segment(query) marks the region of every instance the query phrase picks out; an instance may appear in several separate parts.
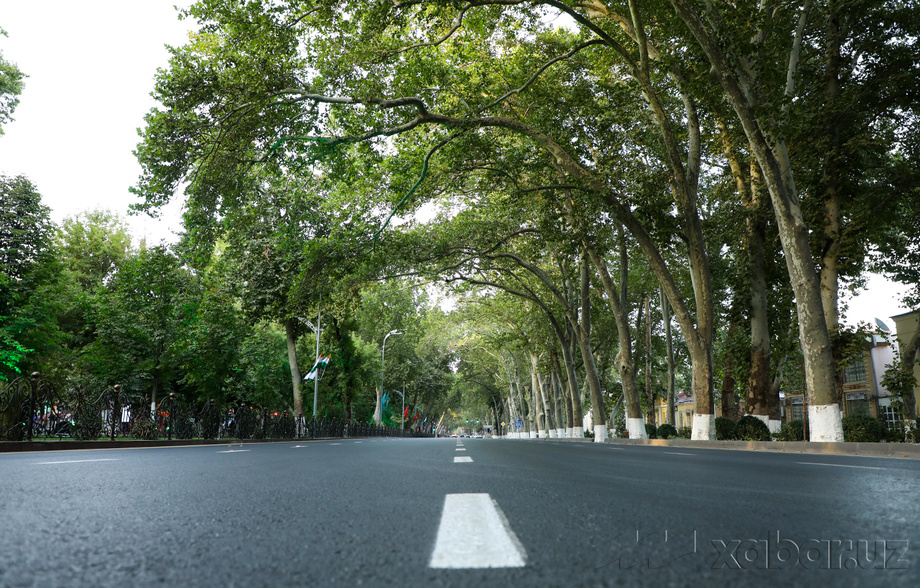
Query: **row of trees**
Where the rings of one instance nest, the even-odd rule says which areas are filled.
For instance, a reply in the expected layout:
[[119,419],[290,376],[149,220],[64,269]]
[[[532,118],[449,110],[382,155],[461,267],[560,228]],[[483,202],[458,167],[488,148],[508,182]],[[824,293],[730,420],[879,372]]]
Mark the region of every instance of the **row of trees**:
[[[154,405],[170,391],[191,402],[212,399],[298,413],[290,379],[293,372],[307,373],[315,358],[313,342],[303,336],[303,318],[288,313],[286,321],[271,321],[259,309],[256,293],[260,276],[234,248],[222,245],[194,268],[182,252],[163,245],[134,247],[123,220],[106,211],[86,212],[55,227],[34,186],[24,177],[0,177],[0,231],[3,237],[0,301],[0,378],[7,381],[25,372],[37,371],[63,389],[98,390],[118,383],[129,396],[147,396]],[[372,390],[379,384],[378,319],[405,331],[401,341],[390,342],[387,382],[390,390],[409,383],[406,406],[423,421],[441,409],[451,384],[450,357],[430,336],[443,316],[425,300],[424,291],[395,284],[357,291],[353,302],[324,312],[320,353],[332,355],[332,364],[321,381],[319,415],[369,421],[374,409]],[[386,419],[399,423],[399,402],[393,403]],[[259,272],[269,271],[270,264],[258,263]],[[294,345],[288,356],[286,337]],[[271,253],[260,248],[259,256]]]
[[[791,358],[800,357],[813,440],[841,440],[842,369],[854,337],[841,327],[839,293],[876,268],[917,287],[918,129],[916,89],[920,11],[914,3],[807,0],[779,5],[699,3],[687,0],[600,2],[541,0],[295,2],[213,0],[188,9],[201,26],[189,46],[174,49],[170,68],[158,77],[155,93],[163,107],[150,112],[138,156],[145,169],[136,191],[153,210],[187,186],[189,243],[207,250],[220,238],[247,227],[247,215],[296,211],[290,222],[312,227],[291,242],[299,279],[286,290],[303,299],[335,296],[346,277],[425,276],[519,309],[499,328],[531,358],[531,403],[540,360],[555,364],[574,424],[581,410],[578,378],[584,382],[597,440],[606,436],[605,357],[611,356],[630,435],[644,437],[642,406],[650,407],[651,361],[638,368],[636,343],[652,307],[680,332],[678,345],[665,333],[668,366],[685,349],[695,407],[693,438],[714,439],[714,401],[731,411],[737,391],[745,393],[746,410],[767,421],[779,419],[778,393]],[[292,182],[313,200],[300,209],[281,200]],[[432,202],[440,212],[436,222],[416,226],[410,216]],[[645,371],[645,400],[637,376]]]
[[[162,106],[150,112],[137,155],[144,169],[135,191],[151,212],[184,190],[188,198],[183,239],[174,251],[153,248],[156,271],[132,264],[138,250],[93,283],[107,294],[147,276],[176,276],[129,290],[123,305],[102,298],[86,332],[94,347],[76,345],[101,373],[118,353],[131,354],[152,393],[180,381],[202,394],[239,393],[241,346],[259,324],[286,348],[286,397],[294,414],[304,413],[300,346],[321,308],[325,343],[335,353],[326,392],[347,415],[373,401],[377,414],[384,394],[372,395],[377,347],[390,332],[384,390],[412,380],[427,382],[413,402],[429,415],[471,402],[470,410],[534,423],[542,430],[577,429],[589,414],[599,441],[617,414],[631,437],[643,437],[656,392],[672,400],[678,385],[691,391],[695,403],[693,438],[714,439],[715,402],[732,415],[743,396],[745,412],[777,422],[780,389],[807,390],[811,439],[842,440],[839,401],[845,364],[860,335],[841,326],[839,293],[874,269],[915,287],[906,303],[918,304],[918,123],[916,94],[920,8],[896,0],[865,3],[807,0],[779,5],[730,5],[674,0],[635,2],[496,0],[453,2],[208,0],[186,11],[200,26],[188,45],[172,49],[171,67],[159,73],[154,93]],[[34,314],[21,297],[3,313],[5,364],[18,366],[39,352],[13,320]],[[134,349],[130,317],[158,304],[175,289],[177,339],[168,339],[164,322],[145,324],[143,353]],[[459,301],[450,321],[424,295],[437,282]],[[24,275],[10,273],[5,287],[30,292]],[[40,248],[14,259],[37,262]]]

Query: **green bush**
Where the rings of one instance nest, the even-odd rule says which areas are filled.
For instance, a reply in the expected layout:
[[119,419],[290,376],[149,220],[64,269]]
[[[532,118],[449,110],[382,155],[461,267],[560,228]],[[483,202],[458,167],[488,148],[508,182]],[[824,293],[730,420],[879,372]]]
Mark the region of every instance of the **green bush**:
[[776,436],[778,441],[804,441],[804,421],[800,419],[796,419],[782,425],[780,433]]
[[648,439],[657,439],[657,431],[656,427],[652,424],[646,423],[645,427]]
[[672,425],[667,423],[663,423],[657,430],[657,437],[661,439],[666,439],[678,436],[678,432],[676,428]]
[[770,441],[772,438],[768,427],[763,421],[756,417],[751,415],[745,415],[739,419],[735,425],[734,431],[734,435],[736,439],[748,441]]
[[886,420],[879,418],[880,422],[882,423],[884,432],[882,440],[891,443],[901,443],[906,441],[910,431],[906,430],[905,421],[889,424]]
[[687,439],[691,439],[692,435],[692,428],[688,426],[678,428],[678,435],[677,433],[678,438]]
[[883,422],[866,414],[857,414],[844,417],[842,421],[844,437],[844,441],[851,442],[879,442],[885,437],[887,430]]
[[734,439],[735,422],[727,417],[716,417],[715,421],[716,435],[716,440],[729,440]]

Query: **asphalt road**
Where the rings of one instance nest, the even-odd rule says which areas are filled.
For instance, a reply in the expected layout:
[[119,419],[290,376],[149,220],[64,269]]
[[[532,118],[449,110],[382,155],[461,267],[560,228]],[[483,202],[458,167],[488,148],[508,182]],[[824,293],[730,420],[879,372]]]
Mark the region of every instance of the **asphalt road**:
[[41,586],[599,586],[904,586],[920,586],[920,497],[920,462],[915,460],[553,442],[549,440],[366,439],[242,445],[0,454],[0,587]]

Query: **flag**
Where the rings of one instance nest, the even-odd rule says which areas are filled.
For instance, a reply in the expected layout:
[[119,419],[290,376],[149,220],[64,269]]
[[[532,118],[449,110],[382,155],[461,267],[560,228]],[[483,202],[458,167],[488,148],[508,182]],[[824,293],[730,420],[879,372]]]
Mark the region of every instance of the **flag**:
[[304,381],[316,379],[321,377],[321,373],[319,373],[321,369],[324,370],[328,365],[331,358],[331,354],[325,357],[321,355],[309,372],[304,378]]

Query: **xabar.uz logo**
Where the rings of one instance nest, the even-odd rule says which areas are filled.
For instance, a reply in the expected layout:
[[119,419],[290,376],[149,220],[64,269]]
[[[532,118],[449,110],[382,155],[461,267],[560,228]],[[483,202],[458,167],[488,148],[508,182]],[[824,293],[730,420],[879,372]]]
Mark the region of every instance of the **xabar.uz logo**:
[[907,569],[912,565],[908,558],[909,540],[855,540],[825,539],[793,540],[776,531],[761,539],[745,539],[700,541],[697,531],[645,533],[637,531],[620,534],[614,542],[618,553],[600,567],[616,563],[619,569],[662,568],[683,560],[704,556],[714,569],[873,569],[878,570]]

